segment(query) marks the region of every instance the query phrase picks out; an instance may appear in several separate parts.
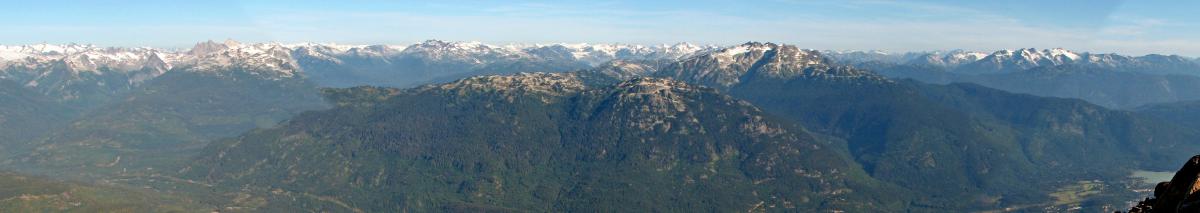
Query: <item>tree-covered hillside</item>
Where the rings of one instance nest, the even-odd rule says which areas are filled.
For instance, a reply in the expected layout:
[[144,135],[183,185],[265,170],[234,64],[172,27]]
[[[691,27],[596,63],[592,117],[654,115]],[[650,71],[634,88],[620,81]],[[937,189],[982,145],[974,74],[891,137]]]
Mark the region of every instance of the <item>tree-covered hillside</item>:
[[873,211],[902,208],[904,198],[883,193],[907,193],[897,187],[873,181],[850,160],[842,143],[811,134],[800,127],[768,116],[755,107],[711,90],[667,80],[639,78],[608,86],[591,87],[574,74],[521,74],[471,78],[448,84],[405,90],[366,87],[328,91],[338,108],[302,114],[279,127],[259,130],[213,144],[183,175],[221,185],[293,195],[312,209],[339,211],[452,210],[579,211],[811,211],[815,209]]

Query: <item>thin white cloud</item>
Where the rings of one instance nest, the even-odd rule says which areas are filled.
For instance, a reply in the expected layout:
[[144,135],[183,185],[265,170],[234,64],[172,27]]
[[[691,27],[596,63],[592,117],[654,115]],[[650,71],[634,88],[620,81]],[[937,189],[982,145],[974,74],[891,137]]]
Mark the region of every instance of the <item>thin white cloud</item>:
[[851,10],[886,11],[878,8],[894,8],[899,11],[886,14],[867,14],[865,18],[838,16],[809,12],[746,15],[687,9],[645,10],[623,8],[608,2],[570,5],[547,3],[520,4],[463,9],[461,5],[444,5],[445,9],[469,11],[455,14],[435,14],[415,12],[377,12],[264,8],[245,11],[253,21],[245,25],[224,26],[204,25],[143,26],[62,26],[12,27],[0,29],[0,33],[18,33],[33,32],[52,34],[44,37],[51,40],[94,39],[83,35],[112,38],[136,38],[138,45],[177,44],[179,39],[220,39],[228,37],[253,41],[367,43],[410,43],[426,39],[475,40],[492,43],[573,42],[667,43],[688,42],[728,45],[748,41],[767,41],[789,43],[811,49],[873,49],[893,51],[916,51],[949,49],[990,50],[1033,47],[1040,48],[1059,47],[1087,51],[1133,54],[1161,53],[1200,56],[1200,37],[1171,37],[1160,32],[1188,26],[1173,20],[1113,16],[1109,25],[1101,28],[1059,27],[1031,24],[1019,19],[976,9],[931,3],[888,1],[851,1],[847,2],[781,1],[796,7],[834,7]]

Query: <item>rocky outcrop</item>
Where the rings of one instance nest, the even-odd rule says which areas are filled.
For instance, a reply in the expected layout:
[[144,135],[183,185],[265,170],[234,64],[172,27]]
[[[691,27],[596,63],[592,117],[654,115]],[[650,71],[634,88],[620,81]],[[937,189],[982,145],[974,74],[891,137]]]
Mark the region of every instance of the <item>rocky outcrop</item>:
[[1153,198],[1148,198],[1140,202],[1129,211],[1131,213],[1162,213],[1185,212],[1200,212],[1200,192],[1200,173],[1200,154],[1191,158],[1175,175],[1169,182],[1163,182],[1156,185]]

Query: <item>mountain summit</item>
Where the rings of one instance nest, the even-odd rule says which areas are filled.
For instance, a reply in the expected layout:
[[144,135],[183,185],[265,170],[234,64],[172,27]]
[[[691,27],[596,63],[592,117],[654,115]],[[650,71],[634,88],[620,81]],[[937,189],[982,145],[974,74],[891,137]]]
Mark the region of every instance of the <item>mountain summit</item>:
[[658,72],[657,76],[668,77],[698,84],[720,88],[729,88],[746,80],[758,78],[765,79],[789,79],[798,77],[813,78],[850,78],[874,76],[868,72],[835,65],[817,51],[800,49],[794,46],[769,43],[749,42],[738,46],[730,47],[685,58],[664,68]]

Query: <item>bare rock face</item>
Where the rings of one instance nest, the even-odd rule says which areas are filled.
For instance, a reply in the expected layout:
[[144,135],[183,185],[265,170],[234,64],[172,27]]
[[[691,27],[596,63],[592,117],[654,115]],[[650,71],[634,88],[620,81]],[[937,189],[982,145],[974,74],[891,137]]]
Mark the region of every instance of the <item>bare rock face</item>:
[[1200,212],[1200,194],[1196,194],[1200,189],[1200,154],[1191,158],[1175,175],[1169,182],[1163,182],[1158,184],[1155,189],[1153,198],[1148,198],[1140,202],[1129,211],[1131,213],[1159,213],[1190,212]]

